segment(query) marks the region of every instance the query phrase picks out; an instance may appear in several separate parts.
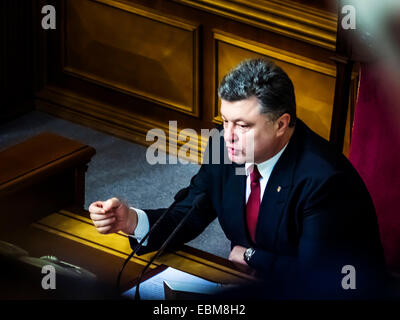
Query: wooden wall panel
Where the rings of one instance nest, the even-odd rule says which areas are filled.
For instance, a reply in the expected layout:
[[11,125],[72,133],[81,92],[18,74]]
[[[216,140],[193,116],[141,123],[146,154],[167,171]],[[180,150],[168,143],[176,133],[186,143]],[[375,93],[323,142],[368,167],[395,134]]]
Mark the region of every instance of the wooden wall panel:
[[220,106],[220,102],[217,98],[217,85],[225,74],[242,60],[252,58],[263,57],[273,61],[287,73],[293,82],[295,89],[297,108],[297,116],[305,122],[313,130],[326,139],[329,139],[335,83],[335,66],[326,64],[299,56],[293,53],[259,43],[252,42],[241,38],[216,31],[214,35],[216,51],[215,60],[216,83],[215,92],[215,102],[214,113],[216,116],[213,120],[218,123],[222,123],[219,112]]
[[[146,140],[146,133],[153,128],[168,130],[168,121],[177,121],[177,135],[183,128],[192,128],[199,138],[202,128],[210,129],[220,122],[216,90],[220,79],[229,69],[245,58],[263,56],[272,59],[286,71],[294,82],[298,108],[298,116],[320,135],[328,140],[331,127],[334,89],[336,78],[336,66],[331,58],[334,54],[336,34],[337,15],[321,6],[311,6],[294,1],[278,0],[192,0],[162,0],[158,1],[138,0],[48,0],[57,7],[58,27],[54,32],[47,32],[44,46],[47,65],[43,67],[45,85],[36,95],[36,107],[51,114],[146,145],[152,144]],[[207,140],[204,136],[190,144],[198,146],[198,154],[190,158],[200,159]],[[348,149],[351,125],[349,121],[346,132],[345,153]],[[167,137],[167,143],[183,145],[179,139]]]
[[65,1],[64,63],[63,70],[68,73],[113,89],[138,96],[156,103],[198,117],[198,29],[196,25],[156,14],[153,11],[127,5],[123,3],[109,0],[90,1],[84,0]]
[[336,28],[337,18],[336,14],[325,10],[321,10],[310,6],[288,0],[173,0],[199,9],[211,12],[214,14],[224,16],[236,21],[242,22],[247,24],[292,38],[296,39],[329,49],[334,51],[336,40]]

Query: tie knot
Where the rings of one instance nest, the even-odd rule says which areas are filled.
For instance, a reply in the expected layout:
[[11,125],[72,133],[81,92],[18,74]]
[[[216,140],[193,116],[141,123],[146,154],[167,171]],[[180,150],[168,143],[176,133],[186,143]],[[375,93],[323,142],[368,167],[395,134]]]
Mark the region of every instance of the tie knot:
[[258,182],[261,176],[257,167],[257,165],[255,165],[254,164],[253,169],[250,175],[251,181],[252,182]]

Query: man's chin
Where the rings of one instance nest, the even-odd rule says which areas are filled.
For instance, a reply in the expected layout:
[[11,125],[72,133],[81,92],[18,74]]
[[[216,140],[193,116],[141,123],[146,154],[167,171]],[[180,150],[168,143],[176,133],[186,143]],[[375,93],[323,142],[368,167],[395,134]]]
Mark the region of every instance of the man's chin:
[[234,155],[229,154],[229,158],[231,162],[235,163],[241,165],[239,164],[244,164],[246,161],[245,157]]

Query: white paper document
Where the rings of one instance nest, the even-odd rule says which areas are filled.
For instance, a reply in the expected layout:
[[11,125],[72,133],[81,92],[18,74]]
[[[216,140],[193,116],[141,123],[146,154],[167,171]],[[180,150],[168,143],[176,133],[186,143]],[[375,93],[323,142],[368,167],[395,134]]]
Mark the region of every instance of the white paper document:
[[[141,300],[165,300],[164,285],[164,281],[168,283],[171,286],[176,286],[184,290],[188,287],[188,290],[195,288],[197,293],[211,294],[215,293],[222,289],[222,287],[227,287],[218,283],[212,282],[179,270],[169,267],[167,269],[146,280],[140,284],[140,294]],[[136,285],[134,287],[124,292],[122,296],[134,299],[136,289]]]

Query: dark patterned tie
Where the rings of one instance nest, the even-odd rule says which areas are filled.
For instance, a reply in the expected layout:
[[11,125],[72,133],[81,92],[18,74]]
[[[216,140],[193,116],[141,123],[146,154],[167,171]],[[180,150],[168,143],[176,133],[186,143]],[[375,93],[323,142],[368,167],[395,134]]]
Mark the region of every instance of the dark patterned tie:
[[259,180],[261,176],[256,165],[254,165],[253,169],[250,175],[251,185],[251,192],[246,205],[246,214],[248,230],[251,237],[255,244],[255,234],[258,216],[260,204],[260,196],[261,192]]

